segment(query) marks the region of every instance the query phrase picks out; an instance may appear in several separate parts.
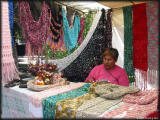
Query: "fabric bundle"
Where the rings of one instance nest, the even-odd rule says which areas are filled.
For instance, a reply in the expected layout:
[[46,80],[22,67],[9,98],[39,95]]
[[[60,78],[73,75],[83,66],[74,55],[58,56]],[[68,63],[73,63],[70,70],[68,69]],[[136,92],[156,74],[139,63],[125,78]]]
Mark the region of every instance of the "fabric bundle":
[[132,11],[133,11],[132,6],[126,6],[128,7],[123,7],[124,21],[124,68],[126,71],[129,78],[130,83],[133,82],[134,82],[134,75],[133,60],[133,26]]
[[19,76],[17,68],[16,68],[12,54],[11,36],[9,25],[9,17],[8,2],[1,2],[2,4],[2,47],[1,45],[2,51],[2,55],[1,53],[2,58],[0,59],[2,59],[1,63],[2,69],[2,83],[7,83],[13,80],[14,79],[19,79]]
[[76,59],[67,67],[62,71],[65,78],[66,77],[69,81],[73,81],[75,82],[80,81],[84,81],[87,76],[94,66],[102,63],[102,56],[101,56],[105,49],[106,49],[107,43],[106,41],[103,41],[104,32],[105,18],[105,10],[102,10],[102,14],[98,23],[96,29],[88,43],[84,49]]
[[26,42],[26,54],[29,56],[33,55],[37,55],[40,56],[42,51],[42,43],[45,43],[48,36],[48,30],[49,26],[50,16],[49,11],[48,13],[49,8],[45,2],[43,2],[42,10],[39,18],[38,21],[35,21],[30,10],[30,7],[28,2],[26,1],[20,1],[19,4],[19,8],[20,24],[22,28],[23,36],[25,38]]

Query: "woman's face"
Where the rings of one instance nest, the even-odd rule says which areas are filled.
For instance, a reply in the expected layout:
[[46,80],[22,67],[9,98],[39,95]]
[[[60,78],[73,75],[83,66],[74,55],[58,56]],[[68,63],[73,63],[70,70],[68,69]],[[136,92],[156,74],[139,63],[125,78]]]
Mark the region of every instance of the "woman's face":
[[110,70],[108,69],[112,69],[115,65],[116,62],[112,56],[108,55],[104,57],[103,60],[104,65],[105,69]]

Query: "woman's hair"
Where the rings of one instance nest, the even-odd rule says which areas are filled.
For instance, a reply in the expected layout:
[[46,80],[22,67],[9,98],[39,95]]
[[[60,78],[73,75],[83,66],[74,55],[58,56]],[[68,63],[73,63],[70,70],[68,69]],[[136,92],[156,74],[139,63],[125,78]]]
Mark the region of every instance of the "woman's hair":
[[115,61],[117,61],[119,54],[117,49],[113,48],[108,48],[104,51],[103,56],[103,57],[107,56],[111,56]]

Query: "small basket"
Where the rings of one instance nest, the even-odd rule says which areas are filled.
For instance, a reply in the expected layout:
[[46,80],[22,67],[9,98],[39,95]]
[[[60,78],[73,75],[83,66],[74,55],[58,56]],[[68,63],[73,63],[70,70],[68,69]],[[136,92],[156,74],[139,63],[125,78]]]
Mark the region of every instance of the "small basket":
[[69,84],[67,80],[66,82],[66,79],[62,78],[60,78],[58,83],[47,85],[35,85],[34,80],[31,80],[27,82],[27,88],[28,88],[35,91],[42,91],[48,89],[53,88],[57,86],[61,86]]

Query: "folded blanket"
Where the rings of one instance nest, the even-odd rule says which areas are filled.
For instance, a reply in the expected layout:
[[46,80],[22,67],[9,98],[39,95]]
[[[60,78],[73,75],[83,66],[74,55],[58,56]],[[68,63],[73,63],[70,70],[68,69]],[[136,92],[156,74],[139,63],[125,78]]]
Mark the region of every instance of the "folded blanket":
[[81,105],[89,100],[94,98],[97,97],[95,94],[89,94],[87,93],[81,96],[68,99],[60,101],[56,103],[56,111],[55,118],[75,118],[75,113],[79,106],[81,106]]
[[96,118],[103,113],[108,109],[113,106],[121,102],[122,100],[122,98],[120,98],[113,100],[108,100],[104,98],[99,97],[95,97],[97,98],[94,98],[90,100],[89,100],[81,105],[77,110],[76,112],[76,116],[74,117],[79,118]]
[[108,83],[109,84],[105,84],[97,85],[95,88],[95,93],[99,95],[101,95],[99,96],[107,99],[116,99],[123,96],[128,93],[135,93],[139,91],[140,89],[138,87],[132,86],[127,87],[114,84]]

